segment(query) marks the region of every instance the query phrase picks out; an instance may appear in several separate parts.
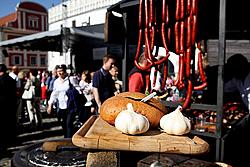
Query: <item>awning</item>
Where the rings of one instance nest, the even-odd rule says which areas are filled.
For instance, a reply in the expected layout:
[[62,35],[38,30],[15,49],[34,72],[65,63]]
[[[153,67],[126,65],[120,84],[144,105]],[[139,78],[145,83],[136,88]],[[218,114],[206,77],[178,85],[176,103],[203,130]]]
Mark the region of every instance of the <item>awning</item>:
[[133,6],[137,6],[139,5],[139,1],[137,0],[124,0],[117,2],[117,3],[110,6],[107,10],[108,11],[114,11],[119,13],[126,10],[127,8]]
[[64,32],[63,29],[60,29],[51,31],[47,31],[34,34],[28,35],[21,37],[4,41],[0,42],[0,47],[7,48],[13,48],[11,47],[22,49],[36,50],[45,51],[57,51],[61,52],[62,50],[62,40],[65,40],[67,44],[67,47],[71,48],[78,44],[79,43],[86,44],[89,46],[95,46],[97,47],[101,45],[104,45],[104,34],[100,32],[93,32],[85,31],[81,28],[66,28]]
[[[237,1],[229,0],[226,5],[227,9],[226,16],[226,35],[227,39],[245,39],[249,40],[250,36],[250,21],[242,21],[239,19],[249,15],[248,12],[249,8],[247,2],[249,1],[241,0]],[[198,21],[198,26],[197,39],[219,39],[219,7],[220,1],[202,0],[204,1],[199,1],[198,9],[199,8],[197,17]],[[126,33],[129,44],[137,44],[138,38],[137,40],[139,29],[138,25],[139,11],[139,0],[122,0],[112,5],[106,10],[109,12],[117,12],[121,14],[126,13],[126,29],[127,29]],[[175,10],[169,10],[169,19],[174,21],[170,21],[169,26],[174,23],[175,19]],[[169,0],[169,8],[174,9],[176,4]],[[110,27],[120,27],[110,23]],[[154,3],[157,5],[163,5],[160,3]],[[109,36],[112,36],[112,32],[110,32]],[[161,14],[161,10],[157,11]],[[122,20],[123,18],[119,18]],[[114,34],[114,38],[116,37]]]

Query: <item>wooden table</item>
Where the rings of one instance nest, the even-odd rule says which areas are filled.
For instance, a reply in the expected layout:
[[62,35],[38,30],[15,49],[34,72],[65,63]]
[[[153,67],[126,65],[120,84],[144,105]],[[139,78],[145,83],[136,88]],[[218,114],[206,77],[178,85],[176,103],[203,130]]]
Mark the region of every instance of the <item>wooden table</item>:
[[126,151],[152,152],[158,152],[173,153],[193,155],[208,153],[209,149],[209,145],[207,142],[196,136],[192,138],[186,135],[180,136],[169,135],[157,129],[148,131],[141,135],[126,135],[119,131],[113,126],[104,121],[103,119],[97,116],[93,116],[73,135],[72,140],[73,144],[79,147],[89,149],[109,150]]

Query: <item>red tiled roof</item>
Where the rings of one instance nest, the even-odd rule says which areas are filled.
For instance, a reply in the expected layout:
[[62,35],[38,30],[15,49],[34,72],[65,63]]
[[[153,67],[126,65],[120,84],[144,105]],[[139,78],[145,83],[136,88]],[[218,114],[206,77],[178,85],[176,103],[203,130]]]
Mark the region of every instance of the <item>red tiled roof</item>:
[[15,11],[14,13],[12,13],[8,15],[1,18],[0,19],[0,26],[6,26],[4,25],[8,22],[11,22],[16,20],[17,14]]

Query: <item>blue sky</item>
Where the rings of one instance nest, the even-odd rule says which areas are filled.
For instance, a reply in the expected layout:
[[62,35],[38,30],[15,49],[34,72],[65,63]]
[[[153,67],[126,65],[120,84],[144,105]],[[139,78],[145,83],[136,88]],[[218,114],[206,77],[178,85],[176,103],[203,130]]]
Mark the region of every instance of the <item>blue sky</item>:
[[23,1],[28,1],[35,2],[40,4],[46,8],[47,8],[47,9],[51,7],[53,3],[56,5],[60,3],[62,1],[60,0],[0,0],[0,18],[9,14],[13,12],[15,12],[16,5],[20,2]]

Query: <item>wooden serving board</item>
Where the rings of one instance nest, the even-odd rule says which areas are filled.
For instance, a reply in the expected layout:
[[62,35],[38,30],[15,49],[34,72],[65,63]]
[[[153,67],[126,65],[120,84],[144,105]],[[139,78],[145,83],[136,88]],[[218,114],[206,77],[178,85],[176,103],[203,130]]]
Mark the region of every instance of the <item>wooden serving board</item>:
[[124,134],[118,130],[113,126],[104,121],[101,117],[96,116],[92,116],[74,135],[72,139],[73,144],[79,147],[89,149],[113,150],[128,151],[154,152],[178,153],[185,154],[202,154],[208,152],[209,148],[209,144],[207,142],[196,136],[192,139],[185,135],[179,136],[169,135],[158,130],[150,130],[145,133],[141,135],[128,135]]

